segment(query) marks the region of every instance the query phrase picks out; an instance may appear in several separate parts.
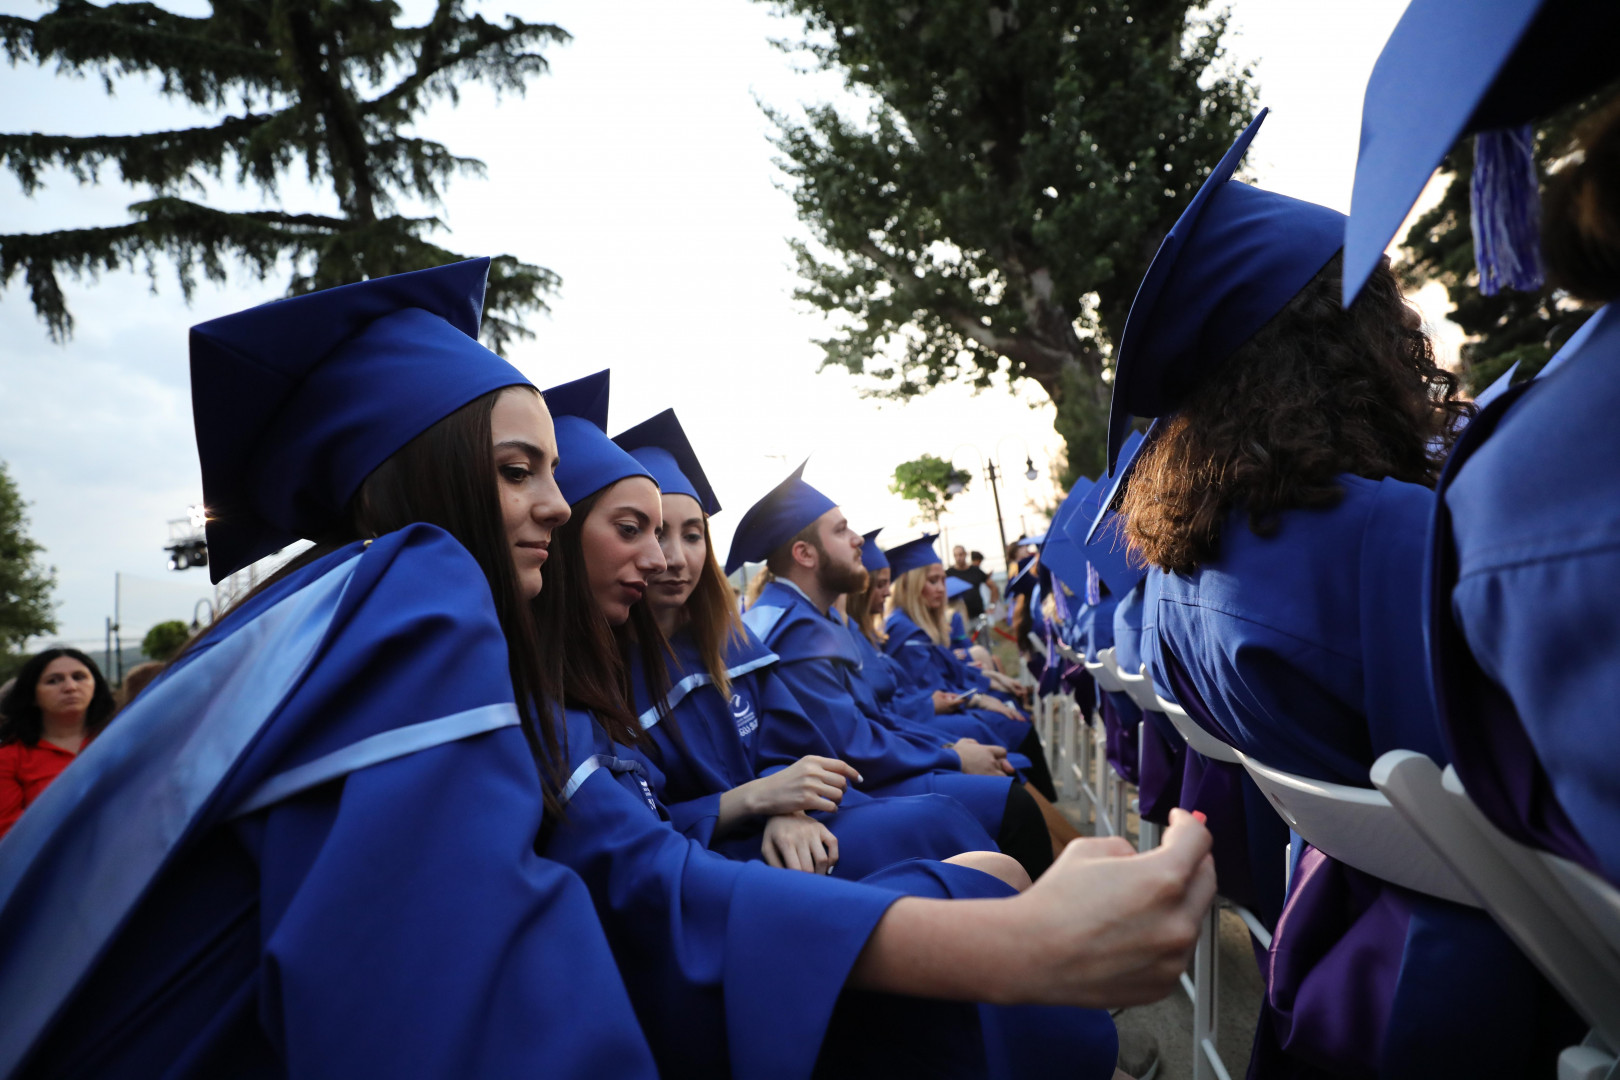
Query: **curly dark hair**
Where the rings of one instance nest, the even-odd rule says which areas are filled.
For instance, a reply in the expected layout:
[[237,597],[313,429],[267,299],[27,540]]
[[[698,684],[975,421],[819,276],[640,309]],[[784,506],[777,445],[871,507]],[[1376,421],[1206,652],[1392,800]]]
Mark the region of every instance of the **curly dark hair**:
[[55,647],[46,649],[29,659],[18,672],[12,689],[0,702],[0,744],[18,742],[31,747],[35,746],[43,735],[43,717],[36,700],[36,689],[46,667],[54,660],[65,657],[82,663],[91,672],[94,688],[84,721],[84,735],[88,738],[100,733],[115,711],[115,701],[110,687],[96,664],[82,651],[68,647]]
[[1576,130],[1568,162],[1549,178],[1544,198],[1542,242],[1550,279],[1573,296],[1593,303],[1606,303],[1620,296],[1620,91]]
[[1345,493],[1335,478],[1344,473],[1434,485],[1447,451],[1475,406],[1457,398],[1458,378],[1438,366],[1417,312],[1408,305],[1387,262],[1379,267],[1349,310],[1339,302],[1342,260],[1336,255],[1281,311],[1194,390],[1179,412],[1165,420],[1138,462],[1122,502],[1127,542],[1134,556],[1170,571],[1188,572],[1219,557],[1221,529],[1232,511],[1242,506],[1256,535],[1272,535],[1284,510],[1335,506]]

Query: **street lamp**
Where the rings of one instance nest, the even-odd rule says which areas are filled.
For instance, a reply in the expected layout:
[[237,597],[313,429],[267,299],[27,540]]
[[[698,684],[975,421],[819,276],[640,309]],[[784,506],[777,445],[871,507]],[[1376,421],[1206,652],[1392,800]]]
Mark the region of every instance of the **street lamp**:
[[[1000,502],[997,480],[1004,475],[1004,470],[998,471],[996,456],[998,456],[1000,447],[1008,438],[1019,438],[1026,451],[1026,465],[1025,480],[1034,481],[1039,475],[1026,442],[1016,436],[1007,436],[997,441],[995,455],[988,459],[976,445],[966,443],[958,445],[952,452],[952,457],[963,447],[974,449],[979,458],[983,473],[990,486],[995,507],[1000,543],[1000,553],[1006,568],[1010,574],[1010,567],[1007,563],[1007,546],[1003,514]],[[965,483],[953,481],[946,488],[947,494],[954,496],[965,489]]]

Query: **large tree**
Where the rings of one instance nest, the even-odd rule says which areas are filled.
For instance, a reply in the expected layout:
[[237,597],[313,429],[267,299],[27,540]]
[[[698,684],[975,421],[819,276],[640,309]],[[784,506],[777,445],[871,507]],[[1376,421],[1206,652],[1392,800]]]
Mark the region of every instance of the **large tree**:
[[1057,427],[1068,445],[1068,483],[1101,467],[1111,353],[1139,281],[1163,236],[1254,110],[1250,75],[1224,58],[1225,13],[1183,0],[1049,0],[1040,4],[954,0],[902,4],[887,0],[767,0],[804,27],[804,38],[784,46],[805,50],[821,69],[839,74],[865,112],[825,104],[807,108],[804,122],[772,110],[788,185],[815,242],[795,244],[804,300],[832,317],[833,333],[821,343],[826,363],[877,377],[885,395],[904,398],[956,379],[987,387],[998,373],[1035,380],[1058,407]]
[[[151,196],[133,204],[128,223],[0,237],[0,287],[21,274],[53,339],[64,340],[74,327],[59,281],[172,260],[188,298],[199,274],[222,282],[232,261],[260,277],[291,267],[289,292],[297,293],[461,259],[428,238],[443,225],[437,217],[402,215],[398,202],[410,197],[438,207],[445,183],[456,173],[482,174],[483,163],[410,133],[411,123],[436,99],[456,100],[459,86],[475,81],[516,94],[547,66],[539,47],[568,40],[561,28],[509,18],[497,23],[467,12],[464,0],[439,0],[424,25],[404,25],[394,0],[215,0],[208,16],[189,18],[144,1],[96,6],[83,0],[60,0],[38,20],[0,15],[0,41],[12,63],[53,64],[60,73],[98,76],[109,94],[136,75],[155,80],[162,93],[207,113],[207,123],[175,130],[84,136],[31,133],[0,134],[0,160],[31,195],[54,165],[84,183],[98,182],[102,168],[116,166],[121,181]],[[497,350],[527,332],[521,322],[558,283],[552,272],[505,254],[494,259],[486,302],[485,338]],[[278,189],[294,168],[335,196],[336,212],[283,206]],[[260,190],[265,208],[235,213],[206,205],[206,183],[227,178]]]
[[0,461],[0,680],[8,678],[24,659],[20,651],[29,639],[54,632],[56,627],[51,596],[55,583],[54,570],[40,563],[43,547],[29,536],[26,506],[4,463]]
[[[1473,154],[1472,140],[1464,140],[1443,161],[1440,170],[1446,184],[1441,200],[1414,220],[1403,240],[1400,267],[1405,285],[1413,289],[1435,280],[1443,285],[1454,308],[1449,318],[1468,335],[1460,351],[1464,382],[1473,393],[1482,390],[1516,362],[1521,364],[1514,381],[1522,381],[1536,374],[1591,313],[1547,286],[1533,293],[1507,289],[1489,296],[1479,292],[1470,215]],[[1580,103],[1544,122],[1536,128],[1535,156],[1543,174],[1569,151],[1572,133],[1602,97]]]

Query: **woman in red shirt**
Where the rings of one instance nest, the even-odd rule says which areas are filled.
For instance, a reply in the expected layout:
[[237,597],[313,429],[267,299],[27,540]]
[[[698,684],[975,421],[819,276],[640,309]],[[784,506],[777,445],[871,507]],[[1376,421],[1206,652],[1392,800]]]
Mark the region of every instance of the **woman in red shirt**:
[[115,709],[109,685],[89,657],[76,649],[59,647],[46,650],[30,659],[19,672],[11,692],[0,703],[0,838],[5,835],[24,811],[103,727]]

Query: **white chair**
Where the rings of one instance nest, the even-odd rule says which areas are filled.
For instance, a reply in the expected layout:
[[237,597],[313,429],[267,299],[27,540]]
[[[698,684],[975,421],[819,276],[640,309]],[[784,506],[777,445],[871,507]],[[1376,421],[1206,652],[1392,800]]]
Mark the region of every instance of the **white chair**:
[[[1262,948],[1270,948],[1271,934],[1249,909],[1220,897],[1203,918],[1195,951],[1192,978],[1182,975],[1181,982],[1193,1006],[1193,1080],[1231,1080],[1215,1045],[1218,1032],[1218,935],[1220,907],[1228,907],[1241,919]],[[1216,761],[1241,764],[1242,755],[1234,748],[1213,737],[1192,721],[1183,709],[1157,694],[1144,664],[1135,675],[1120,670],[1112,651],[1102,659],[1122,688],[1143,711],[1165,713],[1191,748]]]
[[1620,1048],[1620,891],[1571,861],[1523,845],[1498,830],[1469,799],[1452,767],[1442,772],[1430,758],[1410,751],[1393,751],[1380,757],[1370,773],[1373,782],[1430,848],[1449,867],[1593,1030],[1582,1045],[1565,1049],[1558,1062],[1558,1080],[1599,1080],[1620,1074],[1615,1051]]
[[1480,906],[1471,891],[1446,863],[1436,858],[1431,846],[1381,791],[1310,779],[1276,769],[1234,750],[1247,772],[1284,821],[1299,836],[1335,860],[1377,878],[1411,890],[1469,906]]

